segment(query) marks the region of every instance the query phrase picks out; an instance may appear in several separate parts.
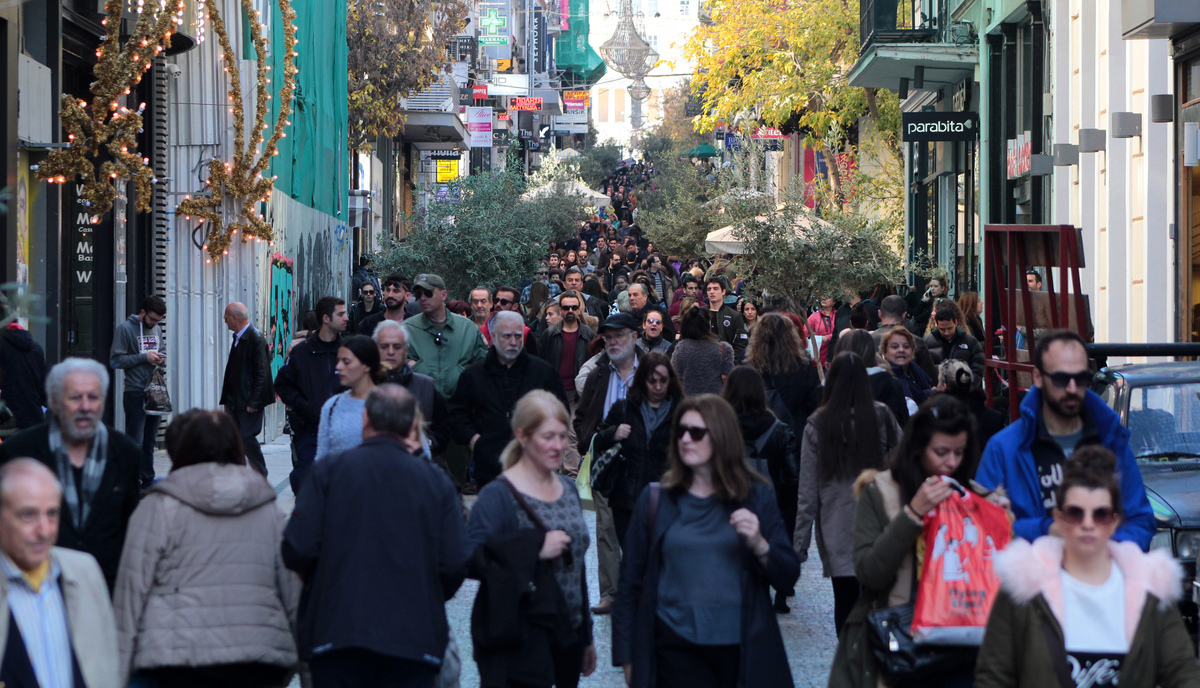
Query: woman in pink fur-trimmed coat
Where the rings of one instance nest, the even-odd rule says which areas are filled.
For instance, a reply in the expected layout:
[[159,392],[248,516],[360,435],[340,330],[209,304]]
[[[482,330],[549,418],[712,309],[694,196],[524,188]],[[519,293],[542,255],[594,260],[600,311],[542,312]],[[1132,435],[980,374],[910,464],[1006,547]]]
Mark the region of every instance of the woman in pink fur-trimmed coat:
[[1180,568],[1167,549],[1144,553],[1133,543],[1110,540],[1120,521],[1119,485],[1113,474],[1115,459],[1109,450],[1097,446],[1079,449],[1066,464],[1062,484],[1057,488],[1052,533],[1031,543],[1018,539],[997,556],[996,567],[1003,586],[994,604],[976,666],[975,688],[1027,687],[1046,688],[1151,688],[1200,687],[1200,668],[1176,605],[1182,593]]

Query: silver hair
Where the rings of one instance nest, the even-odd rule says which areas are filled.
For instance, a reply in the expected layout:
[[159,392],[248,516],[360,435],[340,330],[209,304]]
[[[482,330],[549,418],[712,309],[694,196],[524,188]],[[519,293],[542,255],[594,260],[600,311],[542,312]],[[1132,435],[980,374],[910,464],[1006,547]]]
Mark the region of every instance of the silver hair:
[[7,462],[0,467],[0,505],[9,491],[9,483],[17,477],[31,475],[48,479],[52,482],[60,494],[62,493],[62,485],[55,473],[41,462],[31,458],[21,457]]
[[383,319],[376,327],[372,335],[372,339],[378,344],[381,334],[394,330],[400,334],[405,345],[408,346],[408,338],[407,333],[404,328],[400,323],[391,320]]
[[76,373],[88,373],[97,377],[101,385],[101,395],[106,398],[110,382],[110,377],[107,369],[100,363],[91,359],[75,357],[69,357],[52,367],[47,376],[45,386],[47,396],[52,408],[54,403],[61,395],[67,376]]
[[520,314],[513,311],[500,311],[495,314],[493,327],[507,321],[512,321],[519,325],[522,329],[524,326],[524,320]]

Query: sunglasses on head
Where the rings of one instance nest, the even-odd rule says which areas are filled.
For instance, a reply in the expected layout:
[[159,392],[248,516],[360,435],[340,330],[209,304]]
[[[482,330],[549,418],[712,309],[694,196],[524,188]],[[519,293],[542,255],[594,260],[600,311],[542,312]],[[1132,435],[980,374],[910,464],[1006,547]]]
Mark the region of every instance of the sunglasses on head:
[[1048,373],[1041,371],[1043,376],[1047,379],[1057,388],[1063,389],[1067,388],[1072,380],[1075,382],[1077,387],[1081,389],[1088,389],[1095,375],[1089,369],[1078,373],[1070,373],[1062,372]]
[[681,440],[685,434],[690,436],[693,441],[698,442],[702,440],[708,432],[708,428],[704,427],[685,425],[682,424],[678,426],[678,436]]
[[[1069,505],[1062,508],[1061,513],[1064,521],[1071,525],[1076,526],[1082,524],[1088,512],[1083,507]],[[1117,515],[1112,507],[1099,507],[1091,511],[1092,520],[1095,525],[1100,526],[1109,526]]]

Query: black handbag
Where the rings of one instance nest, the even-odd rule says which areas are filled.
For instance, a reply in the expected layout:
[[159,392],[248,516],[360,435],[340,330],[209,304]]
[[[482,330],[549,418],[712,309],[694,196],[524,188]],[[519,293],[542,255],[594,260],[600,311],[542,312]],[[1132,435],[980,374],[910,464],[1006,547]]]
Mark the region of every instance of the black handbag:
[[866,619],[871,649],[879,670],[892,688],[902,688],[937,685],[938,679],[973,668],[979,648],[967,646],[918,645],[910,633],[915,604],[909,603],[868,612]]

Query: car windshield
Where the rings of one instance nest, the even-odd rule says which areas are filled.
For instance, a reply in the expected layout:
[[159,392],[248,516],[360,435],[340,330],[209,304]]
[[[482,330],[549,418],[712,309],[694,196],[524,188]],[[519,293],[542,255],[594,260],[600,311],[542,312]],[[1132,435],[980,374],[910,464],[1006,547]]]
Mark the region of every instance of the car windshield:
[[1129,390],[1129,403],[1128,426],[1131,433],[1130,444],[1134,454],[1138,459],[1161,460],[1200,459],[1200,383],[1178,384],[1134,387]]

